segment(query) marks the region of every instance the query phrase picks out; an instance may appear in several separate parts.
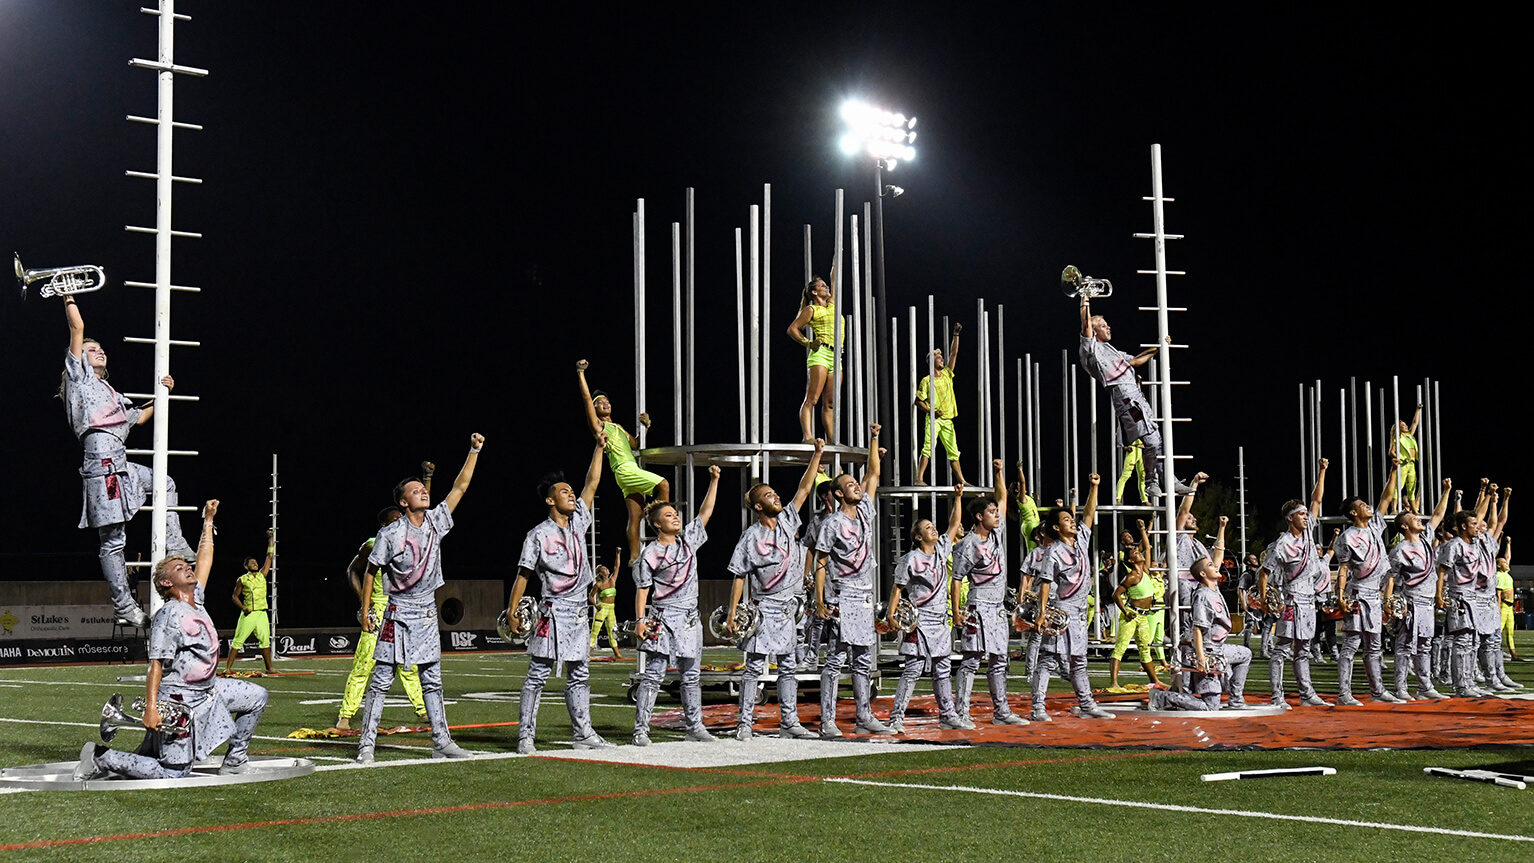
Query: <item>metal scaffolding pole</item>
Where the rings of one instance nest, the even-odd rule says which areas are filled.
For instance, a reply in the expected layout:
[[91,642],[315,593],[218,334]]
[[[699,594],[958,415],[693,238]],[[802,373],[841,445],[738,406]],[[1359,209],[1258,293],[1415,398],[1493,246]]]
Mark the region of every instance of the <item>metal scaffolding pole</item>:
[[[750,437],[742,440],[755,444],[761,444],[761,406],[762,402],[760,348],[761,340],[760,253],[760,211],[757,205],[749,206],[749,293],[750,311],[748,323],[749,395],[750,410],[749,425]],[[752,455],[753,476],[761,476],[760,451]]]
[[737,228],[734,230],[735,254],[737,337],[738,430],[740,442],[748,441],[746,373],[746,344],[745,323],[744,270],[741,229]]
[[636,336],[635,342],[636,394],[636,419],[635,426],[641,450],[646,447],[647,429],[637,421],[637,416],[647,412],[646,391],[646,336],[647,330],[646,307],[645,215],[643,198],[637,200],[637,207],[634,217],[634,255],[636,312],[635,316]]
[[[762,382],[761,441],[771,442],[772,438],[770,419],[771,394],[772,390],[770,380],[772,329],[770,321],[772,314],[771,291],[771,184],[763,184],[761,277],[763,302],[762,307],[761,365]],[[761,477],[763,482],[770,482],[771,458],[763,458],[761,466]]]
[[844,431],[845,411],[841,389],[846,359],[844,344],[846,340],[843,324],[843,286],[845,270],[842,266],[843,258],[844,192],[838,188],[835,193],[835,225],[833,247],[833,306],[836,311],[834,319],[833,353],[835,357],[833,364],[832,379],[829,383],[833,394],[832,427],[827,442],[851,443],[853,438]]

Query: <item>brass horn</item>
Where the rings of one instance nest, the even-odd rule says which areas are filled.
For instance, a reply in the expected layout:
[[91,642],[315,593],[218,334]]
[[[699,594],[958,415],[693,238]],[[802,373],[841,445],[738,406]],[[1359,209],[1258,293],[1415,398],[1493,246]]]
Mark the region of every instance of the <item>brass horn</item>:
[[502,610],[497,618],[496,627],[498,634],[509,643],[519,643],[524,641],[531,635],[537,619],[536,608],[536,602],[532,597],[524,596],[519,603],[515,611],[521,630],[521,635],[512,632],[509,619],[506,611]]
[[[102,707],[100,721],[100,733],[103,741],[109,743],[114,739],[119,728],[132,728],[146,730],[142,716],[134,716],[123,709],[120,695],[114,693]],[[156,703],[161,716],[160,733],[170,738],[181,738],[191,734],[191,711],[179,701],[161,700]],[[146,701],[141,695],[132,704],[130,708],[142,714],[146,706]]]
[[748,598],[743,598],[737,603],[734,616],[735,632],[731,634],[726,625],[728,612],[727,606],[722,605],[715,608],[709,618],[708,624],[710,632],[716,639],[734,645],[739,646],[754,635],[759,626],[761,617],[757,604]]
[[1111,296],[1113,286],[1109,280],[1084,276],[1078,268],[1072,265],[1067,265],[1061,273],[1061,287],[1065,296],[1073,298],[1081,296],[1094,297],[1102,297]]
[[14,269],[23,301],[28,289],[33,283],[46,280],[39,291],[40,297],[65,296],[99,290],[106,285],[106,277],[103,268],[93,265],[87,265],[31,270],[24,268],[18,253],[14,258]]

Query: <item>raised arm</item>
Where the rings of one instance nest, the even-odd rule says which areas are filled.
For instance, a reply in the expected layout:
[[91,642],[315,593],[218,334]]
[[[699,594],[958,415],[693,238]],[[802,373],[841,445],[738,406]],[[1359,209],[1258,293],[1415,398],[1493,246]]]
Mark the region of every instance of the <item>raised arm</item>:
[[268,541],[268,547],[264,562],[259,570],[263,577],[268,576],[273,562],[275,549],[274,544],[274,535],[272,530],[268,529],[266,533]]
[[[603,455],[607,441],[607,435],[599,429],[596,436],[596,443],[580,495],[580,499],[589,510],[593,504],[595,494],[600,480]],[[630,548],[631,558],[637,557],[638,548]]]
[[585,371],[589,366],[588,360],[582,359],[576,363],[578,382],[588,422],[589,429],[594,436],[601,433],[603,426],[596,413],[589,387],[585,377]]
[[1495,484],[1489,484],[1487,478],[1482,478],[1480,490],[1474,511],[1477,517],[1484,520],[1491,509],[1499,487]]
[[951,372],[956,369],[959,350],[960,338],[960,333],[962,330],[962,323],[956,322],[955,323],[946,364]]
[[1391,506],[1397,502],[1396,485],[1396,478],[1399,471],[1400,459],[1392,458],[1392,466],[1386,480],[1375,510],[1382,515],[1389,514]]
[[64,303],[65,312],[70,336],[69,351],[74,358],[83,362],[82,355],[84,336],[84,324],[75,299],[71,297],[66,297]]
[[1324,492],[1326,470],[1329,465],[1329,459],[1321,458],[1318,463],[1319,467],[1316,482],[1311,494],[1309,504],[1310,516],[1312,520],[1319,518]]
[[1434,511],[1429,520],[1429,531],[1435,531],[1442,522],[1446,515],[1452,487],[1452,479],[1444,478],[1442,485],[1442,492]]
[[429,461],[423,461],[420,466],[421,470],[420,474],[422,483],[428,495],[430,494],[432,482],[435,470],[435,464]]
[[879,447],[879,436],[882,426],[878,423],[870,423],[870,441],[863,484],[865,494],[872,494],[877,488],[879,483],[881,467],[881,451]]
[[1092,335],[1090,321],[1092,316],[1090,306],[1089,296],[1084,291],[1079,295],[1080,319],[1081,326],[1080,335],[1084,338],[1090,338]]
[[1094,526],[1097,506],[1100,479],[1099,474],[1089,474],[1089,490],[1086,500],[1082,518],[1082,525],[1090,530]]
[[1191,484],[1194,490],[1183,496],[1177,516],[1177,530],[1184,530],[1191,512],[1191,508],[1198,488],[1209,478],[1206,473],[1201,472],[1192,477]]
[[816,484],[816,478],[819,473],[825,442],[823,438],[816,438],[814,453],[799,483],[789,508],[797,511],[801,509],[808,498],[813,492]]
[[963,482],[958,482],[954,488],[954,493],[950,516],[946,532],[950,543],[955,542],[962,529],[963,501],[962,497],[964,489]]
[[470,446],[464,464],[454,482],[452,487],[444,499],[445,504],[450,512],[454,511],[470,485],[476,464],[478,455],[484,442],[484,436],[474,432],[471,436]]
[[1024,464],[1020,459],[1016,464],[1018,478],[1019,494],[1019,502],[1028,496],[1028,489],[1026,476],[1024,470]]
[[708,470],[710,477],[709,487],[701,504],[696,517],[700,524],[706,526],[712,515],[717,495],[718,483],[721,471],[718,465],[710,465]]
[[214,555],[214,517],[220,504],[217,499],[206,501],[203,512],[203,526],[196,555],[195,573],[199,586],[205,587],[210,574]]
[[1497,515],[1495,522],[1495,526],[1491,529],[1493,538],[1500,542],[1501,536],[1508,518],[1508,512],[1511,495],[1511,488],[1503,489],[1503,495],[1501,503],[1500,511]]
[[994,474],[994,485],[993,492],[998,508],[1004,519],[1006,516],[1006,509],[1009,499],[1004,470],[1004,462],[999,458],[992,461]]
[[1415,413],[1409,429],[1408,434],[1415,435],[1418,429],[1423,409],[1423,405],[1420,402],[1416,407]]

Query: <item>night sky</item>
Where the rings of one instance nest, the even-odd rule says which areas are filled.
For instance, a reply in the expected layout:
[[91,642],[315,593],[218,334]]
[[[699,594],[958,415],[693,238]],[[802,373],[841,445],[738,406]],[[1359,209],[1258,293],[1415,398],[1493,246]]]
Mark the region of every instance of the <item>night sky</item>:
[[[543,516],[533,488],[544,471],[563,469],[577,482],[591,452],[572,367],[585,356],[625,425],[634,417],[631,220],[637,197],[648,207],[651,442],[670,443],[669,224],[682,219],[684,188],[697,187],[698,440],[736,438],[733,232],[773,184],[772,438],[797,441],[803,354],[782,335],[802,286],[801,224],[813,224],[817,272],[828,268],[837,187],[856,213],[874,189],[871,165],[837,150],[840,102],[855,95],[919,117],[918,159],[887,179],[907,192],[885,208],[890,314],[935,295],[939,311],[973,327],[976,297],[1006,305],[1008,354],[1043,358],[1044,495],[1059,495],[1059,351],[1076,348],[1076,306],[1057,289],[1065,263],[1116,282],[1115,296],[1099,305],[1126,351],[1154,338],[1154,284],[1149,241],[1150,144],[1163,145],[1170,247],[1172,287],[1178,355],[1178,447],[1219,482],[1234,483],[1237,445],[1246,445],[1255,532],[1273,527],[1281,500],[1299,495],[1297,382],[1324,380],[1328,450],[1335,450],[1337,389],[1348,381],[1442,378],[1447,472],[1463,485],[1482,475],[1523,485],[1515,434],[1523,409],[1506,392],[1528,305],[1523,295],[1528,170],[1514,126],[1521,53],[1508,26],[1449,13],[1430,21],[1362,10],[1253,12],[1221,6],[1075,5],[1072,11],[993,12],[787,4],[551,17],[415,4],[254,4],[182,2],[176,60],[213,73],[176,81],[176,117],[207,129],[176,132],[175,173],[207,181],[175,188],[175,226],[206,238],[174,241],[174,281],[204,290],[175,296],[173,335],[204,346],[172,349],[176,391],[202,400],[175,404],[172,446],[204,454],[171,462],[184,502],[223,499],[213,596],[226,595],[243,556],[261,552],[272,452],[282,459],[284,625],[349,625],[356,607],[340,574],[396,482],[429,457],[449,483],[475,430],[488,441],[446,552],[448,578],[511,577],[523,534]],[[153,295],[122,280],[153,281],[153,239],[122,227],[154,224],[154,184],[122,173],[154,170],[155,130],[123,116],[155,114],[155,76],[126,62],[155,56],[155,22],[132,2],[6,0],[0,7],[0,248],[33,267],[103,264],[113,285],[79,300],[89,334],[104,341],[119,389],[147,391],[152,350],[120,339],[153,335]],[[10,539],[0,554],[0,578],[99,578],[94,532],[79,530],[78,452],[54,393],[68,336],[58,300],[0,303]],[[738,522],[734,482],[725,482],[704,576],[719,577]],[[598,500],[603,558],[622,538],[622,499],[608,474]],[[970,377],[960,389],[960,440],[971,479],[979,476]],[[148,551],[147,517],[130,534],[129,556]],[[960,357],[960,375],[975,370],[972,339]],[[128,445],[152,445],[148,425]]]

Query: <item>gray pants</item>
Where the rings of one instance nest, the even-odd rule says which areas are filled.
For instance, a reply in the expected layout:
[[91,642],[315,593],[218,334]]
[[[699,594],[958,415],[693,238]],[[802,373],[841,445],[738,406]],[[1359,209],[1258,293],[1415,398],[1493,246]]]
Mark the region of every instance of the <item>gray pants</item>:
[[1362,649],[1365,672],[1371,695],[1377,699],[1384,691],[1382,657],[1382,632],[1349,632],[1344,635],[1338,658],[1339,695],[1352,695],[1353,657]]
[[[572,737],[579,740],[595,734],[590,722],[589,699],[589,661],[565,661],[565,701],[572,725]],[[533,740],[536,734],[537,714],[542,692],[554,669],[556,659],[529,656],[529,666],[520,695],[518,735],[520,740]]]
[[983,657],[988,662],[987,679],[989,690],[993,703],[993,721],[1009,716],[1012,712],[1008,703],[1007,685],[1010,657],[1006,652],[985,654],[965,650],[958,674],[957,713],[966,718],[970,718],[970,702],[975,676]]
[[850,657],[852,687],[855,701],[856,721],[864,722],[873,718],[871,707],[871,675],[873,664],[873,647],[865,645],[853,645],[842,642],[828,655],[821,672],[821,722],[823,727],[836,722],[836,705],[840,672]]
[[1274,639],[1274,648],[1269,659],[1269,665],[1272,697],[1276,701],[1284,699],[1283,674],[1285,663],[1292,660],[1294,677],[1301,698],[1310,698],[1316,695],[1311,679],[1310,668],[1310,639],[1299,640],[1279,637]]
[[1082,710],[1096,707],[1087,673],[1087,660],[1085,656],[1066,656],[1050,652],[1042,652],[1033,670],[1030,683],[1032,691],[1032,708],[1034,712],[1043,712],[1045,705],[1045,700],[1051,672],[1069,678]]
[[[363,704],[361,732],[358,745],[359,751],[371,752],[374,747],[385,699],[395,679],[397,667],[394,663],[377,661],[372,671]],[[443,749],[452,743],[443,701],[440,662],[422,663],[417,666],[422,695],[431,729],[434,749]]]
[[1408,689],[1408,673],[1414,674],[1417,680],[1417,690],[1418,694],[1434,689],[1432,666],[1432,646],[1435,639],[1416,636],[1411,625],[1404,625],[1397,635],[1395,645],[1394,689],[1398,695],[1406,693]]
[[[663,653],[644,652],[644,669],[638,692],[634,734],[648,733],[657,695],[662,685],[670,657]],[[703,729],[701,711],[700,657],[677,656],[676,661],[680,676],[684,720],[689,730]]]
[[[891,722],[903,719],[906,709],[928,661],[924,656],[907,656],[895,693],[890,716]],[[951,658],[945,656],[931,658],[933,688],[939,711],[940,720],[950,721],[956,718],[950,675],[951,671]]]
[[[108,585],[115,613],[120,618],[132,618],[139,607],[130,588],[125,557],[127,522],[98,526],[100,568]],[[189,546],[182,532],[179,514],[171,509],[166,512],[167,531],[165,555],[185,558],[190,561],[195,559],[195,554]],[[179,505],[179,498],[174,480],[166,476],[167,507]],[[138,471],[140,481],[147,489],[152,481],[152,471],[145,466],[129,463]]]
[[[799,724],[797,709],[797,662],[794,650],[778,656],[777,692],[780,709],[780,726],[786,728]],[[754,710],[758,680],[766,670],[768,654],[749,653],[743,670],[739,703],[738,725],[750,727],[754,724]]]
[[[234,733],[230,736],[223,764],[231,766],[247,763],[248,759],[248,748],[268,701],[268,693],[265,688],[240,680],[220,681],[219,696],[234,718]],[[182,778],[190,773],[192,764],[167,764],[147,755],[120,751],[98,746],[95,759],[98,766],[131,779],[153,779]]]
[[1037,665],[1042,641],[1042,636],[1035,630],[1027,630],[1024,639],[1026,645],[1025,674],[1031,681],[1032,671]]

